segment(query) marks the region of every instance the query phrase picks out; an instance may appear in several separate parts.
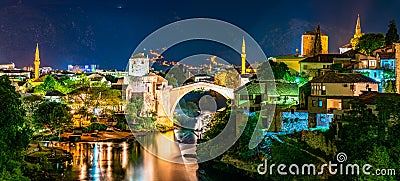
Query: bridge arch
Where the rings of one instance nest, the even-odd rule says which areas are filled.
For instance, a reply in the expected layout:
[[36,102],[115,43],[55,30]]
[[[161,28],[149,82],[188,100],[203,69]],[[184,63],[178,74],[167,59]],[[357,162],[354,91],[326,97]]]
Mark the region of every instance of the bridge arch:
[[[205,82],[199,82],[191,84],[190,84],[179,87],[174,88],[169,90],[167,94],[168,96],[163,99],[163,106],[168,115],[172,120],[173,116],[173,113],[180,99],[181,99],[187,94],[192,91],[201,89],[212,90],[219,93],[227,99],[229,99],[233,100],[234,98],[234,89],[229,88],[214,84]],[[168,100],[164,99],[166,98],[170,98]],[[168,103],[165,102],[168,101]]]

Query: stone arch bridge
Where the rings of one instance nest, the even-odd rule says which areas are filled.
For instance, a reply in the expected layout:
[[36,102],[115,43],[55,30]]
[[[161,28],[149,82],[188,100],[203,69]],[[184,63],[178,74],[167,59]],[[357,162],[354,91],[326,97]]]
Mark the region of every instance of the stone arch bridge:
[[225,87],[218,85],[206,82],[197,82],[192,84],[184,85],[183,86],[165,90],[160,91],[158,96],[157,96],[159,100],[157,108],[158,122],[164,124],[171,125],[166,122],[169,121],[172,123],[173,114],[175,109],[181,98],[185,95],[192,91],[197,90],[212,90],[219,93],[226,98],[233,100],[234,98],[234,89]]

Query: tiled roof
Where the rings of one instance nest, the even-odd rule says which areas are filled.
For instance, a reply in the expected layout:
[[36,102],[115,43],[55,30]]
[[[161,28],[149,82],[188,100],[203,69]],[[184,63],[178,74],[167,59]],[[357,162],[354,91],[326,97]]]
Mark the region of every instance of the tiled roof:
[[379,98],[394,98],[398,99],[400,98],[400,94],[392,93],[380,93],[373,91],[368,91],[370,92],[365,92],[359,96],[359,99],[363,101],[366,104],[375,104],[375,101]]
[[[293,95],[298,95],[298,85],[294,83],[278,82],[279,81],[274,82],[268,81],[256,82],[252,81],[254,82],[250,82],[236,90],[235,92],[241,94],[261,94],[268,93],[268,95],[282,95],[286,96]],[[276,90],[275,94],[271,88],[273,83],[275,83]],[[267,88],[270,87],[270,89]]]
[[64,96],[66,95],[56,90],[50,90],[48,91],[47,91],[45,96]]
[[104,78],[102,77],[94,77],[89,79],[92,81],[100,81]]
[[308,62],[321,63],[333,63],[333,58],[337,58],[346,57],[342,54],[319,54],[317,55],[312,57],[308,57],[303,60],[300,61],[300,63]]
[[383,59],[394,59],[395,57],[395,53],[393,52],[379,52],[377,53],[380,58]]
[[343,73],[327,72],[327,73],[321,76],[315,78],[310,81],[312,83],[355,83],[362,82],[379,83],[373,79],[363,75],[359,73]]
[[349,42],[348,44],[346,44],[340,47],[341,48],[352,48],[352,46]]
[[130,58],[145,58],[147,57],[143,54],[145,53],[139,53],[135,55],[130,56],[132,57]]
[[276,82],[276,89],[277,95],[298,95],[299,93],[298,88],[298,84],[294,83],[290,83]]

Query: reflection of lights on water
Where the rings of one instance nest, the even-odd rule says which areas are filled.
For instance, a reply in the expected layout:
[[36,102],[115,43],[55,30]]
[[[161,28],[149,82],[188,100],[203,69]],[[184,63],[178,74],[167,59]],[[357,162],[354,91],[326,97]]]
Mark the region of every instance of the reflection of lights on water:
[[94,146],[91,158],[92,160],[92,166],[93,170],[91,174],[97,180],[99,180],[99,176],[101,172],[101,170],[99,166],[100,163],[101,165],[101,154],[98,153],[101,153],[101,144],[100,146],[97,142]]
[[127,155],[128,146],[126,142],[123,142],[122,145],[122,167],[125,168],[126,168],[128,160]]
[[79,175],[80,180],[84,180],[86,176],[86,165],[82,165],[80,171],[80,177]]
[[112,179],[112,168],[111,170],[112,158],[111,156],[112,152],[112,143],[108,143],[107,146],[108,146],[107,151],[107,168],[106,173],[108,180]]

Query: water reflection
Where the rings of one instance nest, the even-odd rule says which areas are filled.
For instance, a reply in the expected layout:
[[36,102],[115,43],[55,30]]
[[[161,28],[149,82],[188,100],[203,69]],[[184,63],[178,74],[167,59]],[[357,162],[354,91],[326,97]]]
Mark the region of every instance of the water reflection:
[[[106,181],[121,180],[198,180],[196,176],[197,164],[191,164],[187,165],[172,163],[158,158],[145,150],[137,142],[129,143],[125,142],[121,143],[103,142],[80,142],[78,143],[57,143],[52,145],[55,147],[59,147],[68,151],[73,155],[73,160],[63,164],[63,169],[66,168],[61,179],[64,180],[92,180],[99,181],[108,180]],[[180,148],[166,143],[154,143],[154,140],[163,140],[163,138],[169,138],[173,139],[173,132],[171,132],[166,135],[156,134],[152,136],[153,141],[149,141],[149,144],[158,145],[157,153],[167,156],[169,153],[171,157],[175,157],[179,156],[178,152]],[[48,146],[46,143],[44,146]]]

